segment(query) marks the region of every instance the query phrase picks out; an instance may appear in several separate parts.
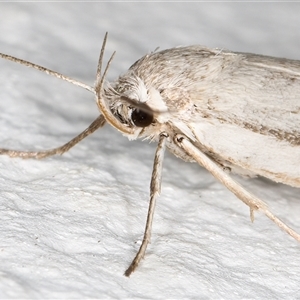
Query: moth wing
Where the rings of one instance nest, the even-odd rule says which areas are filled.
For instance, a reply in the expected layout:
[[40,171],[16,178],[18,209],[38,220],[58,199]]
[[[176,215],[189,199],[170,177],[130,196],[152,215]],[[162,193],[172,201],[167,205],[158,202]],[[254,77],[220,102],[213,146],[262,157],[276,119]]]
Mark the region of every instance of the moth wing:
[[199,147],[204,147],[218,161],[223,165],[232,168],[236,173],[245,174],[257,174],[278,182],[286,183],[292,186],[300,187],[300,62],[296,61],[249,54],[227,53],[224,55],[233,55],[233,63],[219,73],[214,83],[208,84],[206,89],[197,90],[197,85],[190,93],[190,97],[196,108],[197,113],[192,116],[189,126],[199,142]]

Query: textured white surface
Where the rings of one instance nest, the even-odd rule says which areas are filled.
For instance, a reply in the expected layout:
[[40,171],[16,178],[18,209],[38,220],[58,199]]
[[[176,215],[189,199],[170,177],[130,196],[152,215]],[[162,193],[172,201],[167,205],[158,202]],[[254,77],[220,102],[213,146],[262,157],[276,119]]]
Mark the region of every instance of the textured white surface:
[[[163,184],[155,215],[152,242],[140,267],[129,279],[123,276],[124,271],[134,256],[142,237],[148,204],[148,192],[155,146],[139,141],[130,142],[107,125],[61,157],[54,157],[39,161],[0,157],[0,298],[145,298],[252,299],[294,299],[300,297],[299,279],[300,245],[258,212],[255,223],[251,224],[247,207],[227,191],[204,170],[195,164],[187,164],[167,154],[164,165]],[[206,3],[29,3],[0,3],[0,51],[40,64],[93,85],[99,51],[104,33],[109,32],[107,56],[115,50],[117,54],[109,73],[110,81],[126,70],[135,60],[158,46],[163,49],[180,45],[201,44],[212,47],[299,59],[300,39],[299,4],[255,3],[210,4]],[[20,149],[45,149],[63,144],[86,127],[98,115],[92,94],[33,70],[0,60],[0,112],[1,146]],[[274,212],[300,232],[300,213],[299,190],[260,179],[242,181],[249,189],[268,202]]]

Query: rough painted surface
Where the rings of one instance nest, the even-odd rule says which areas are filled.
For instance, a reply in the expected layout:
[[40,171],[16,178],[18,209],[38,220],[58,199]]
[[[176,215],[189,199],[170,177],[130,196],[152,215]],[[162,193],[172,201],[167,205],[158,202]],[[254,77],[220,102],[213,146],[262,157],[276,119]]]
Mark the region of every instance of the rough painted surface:
[[[299,297],[299,282],[300,246],[258,212],[254,224],[250,224],[248,208],[227,191],[198,165],[185,163],[168,154],[164,164],[162,194],[157,205],[151,244],[142,264],[129,280],[122,274],[134,256],[142,237],[148,202],[148,190],[155,146],[139,141],[131,142],[107,126],[90,137],[62,157],[54,157],[40,161],[15,159],[0,156],[0,298],[145,298],[286,299]],[[31,4],[1,3],[0,8],[0,51],[32,61],[92,84],[100,47],[105,31],[109,31],[108,54],[115,50],[117,54],[109,74],[111,81],[127,69],[134,61],[158,46],[163,49],[179,45],[202,44],[208,46],[299,59],[299,4],[204,4],[144,3]],[[0,60],[0,112],[1,146],[22,149],[44,149],[62,144],[84,129],[97,115],[97,109],[92,95],[69,84],[17,65]],[[252,191],[265,200],[279,216],[294,228],[300,230],[300,213],[299,190],[256,179],[242,182]]]

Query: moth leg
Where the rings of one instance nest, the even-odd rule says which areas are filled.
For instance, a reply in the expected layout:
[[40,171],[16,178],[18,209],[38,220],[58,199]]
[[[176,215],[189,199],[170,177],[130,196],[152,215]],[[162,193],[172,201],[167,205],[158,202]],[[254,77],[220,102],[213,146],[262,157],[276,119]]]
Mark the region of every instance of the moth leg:
[[196,147],[186,138],[182,135],[177,135],[174,140],[176,144],[182,148],[201,165],[206,168],[209,172],[242,201],[250,207],[250,213],[251,221],[254,221],[254,210],[260,210],[270,219],[274,222],[282,229],[287,233],[300,242],[300,235],[289,227],[272,213],[264,202],[246,190],[239,184],[235,181],[227,174],[214,162],[206,155]]
[[140,262],[143,257],[144,257],[148,243],[150,242],[152,225],[156,200],[160,193],[161,188],[161,184],[162,166],[166,145],[166,141],[168,136],[165,134],[161,134],[158,145],[156,150],[153,168],[151,181],[150,188],[150,200],[145,230],[143,240],[141,245],[135,257],[130,265],[123,275],[130,276],[132,272],[136,269]]
[[20,157],[24,159],[31,158],[39,159],[54,155],[61,155],[66,152],[71,148],[82,140],[86,137],[91,134],[98,129],[98,128],[103,127],[106,122],[104,117],[101,115],[91,123],[85,130],[68,142],[62,146],[52,149],[41,151],[24,151],[5,149],[1,149],[0,147],[0,155],[7,155],[11,157]]

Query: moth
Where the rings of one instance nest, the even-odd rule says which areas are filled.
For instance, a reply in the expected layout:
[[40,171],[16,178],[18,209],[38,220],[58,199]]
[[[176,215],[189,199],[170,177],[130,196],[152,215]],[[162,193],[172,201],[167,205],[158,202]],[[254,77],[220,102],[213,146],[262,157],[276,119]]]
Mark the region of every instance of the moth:
[[45,151],[20,151],[0,148],[0,154],[5,154],[11,157],[34,158],[38,159],[58,154],[62,154],[106,123],[111,125],[131,140],[142,138],[158,142],[154,160],[150,189],[150,200],[144,236],[139,250],[125,273],[127,277],[135,270],[144,256],[150,239],[155,204],[160,192],[163,159],[166,148],[176,156],[186,161],[196,162],[207,170],[250,208],[250,217],[254,222],[254,211],[260,210],[286,232],[300,242],[300,235],[284,223],[272,213],[264,202],[246,190],[229,176],[227,171],[249,177],[260,176],[295,187],[300,187],[300,61],[245,53],[232,52],[218,49],[211,49],[201,46],[178,47],[147,54],[133,64],[126,73],[110,84],[105,78],[115,53],[114,52],[102,71],[103,59],[107,37],[106,33],[102,46],[98,63],[95,86],[91,86],[41,66],[4,54],[0,54],[2,58],[33,68],[71,83],[92,92],[95,96],[100,115],[88,128],[63,146]]

